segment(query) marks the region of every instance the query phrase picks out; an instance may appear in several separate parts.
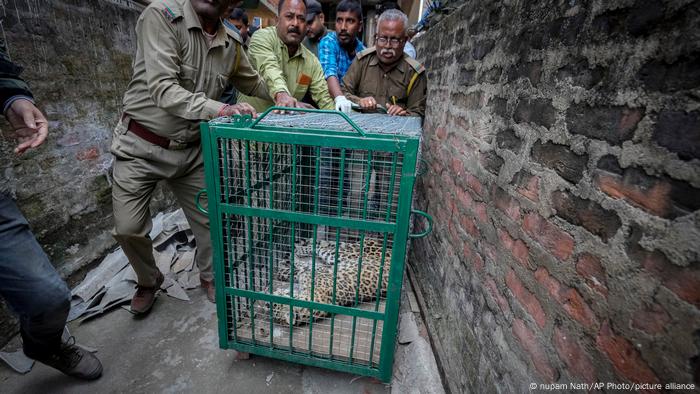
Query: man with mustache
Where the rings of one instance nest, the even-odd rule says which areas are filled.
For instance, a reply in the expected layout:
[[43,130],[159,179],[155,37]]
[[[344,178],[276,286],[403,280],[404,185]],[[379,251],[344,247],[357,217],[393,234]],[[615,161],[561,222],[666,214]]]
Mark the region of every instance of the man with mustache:
[[[359,53],[343,79],[343,91],[346,97],[366,111],[376,111],[379,105],[383,105],[390,116],[424,116],[425,108],[427,81],[424,66],[404,53],[404,45],[407,39],[406,29],[408,21],[406,15],[396,9],[389,9],[381,14],[378,20],[377,33],[375,37],[376,46],[365,50]],[[391,156],[378,152],[373,158],[373,168],[375,172],[375,188],[370,200],[370,217],[380,218],[386,210],[391,164]]]
[[381,14],[378,20],[377,33],[375,37],[376,46],[360,52],[344,77],[342,90],[345,96],[351,101],[359,105],[364,110],[373,111],[383,105],[389,115],[410,116],[424,116],[426,95],[427,81],[425,70],[421,64],[404,53],[404,45],[407,39],[407,16],[400,11],[395,9],[390,9]]
[[263,111],[273,105],[288,107],[308,108],[311,106],[301,101],[308,92],[320,109],[334,109],[333,101],[329,95],[319,60],[305,47],[301,43],[306,31],[306,3],[302,0],[280,0],[278,7],[278,25],[261,29],[252,37],[249,48],[249,54],[253,65],[263,78],[274,101],[249,96],[243,94],[239,95],[239,102],[248,103],[258,111]]
[[323,13],[321,4],[315,0],[306,0],[307,11],[306,15],[307,25],[307,32],[306,37],[303,41],[302,44],[314,54],[318,57],[318,46],[320,41],[327,33],[327,29],[324,24],[325,22],[325,17]]
[[335,32],[329,32],[321,40],[319,47],[319,59],[324,71],[324,76],[328,85],[329,91],[335,102],[335,109],[347,112],[351,111],[351,102],[346,99],[341,89],[341,81],[357,53],[365,49],[364,45],[357,37],[362,27],[362,8],[358,0],[341,0],[336,9]]
[[144,314],[150,310],[164,278],[156,265],[150,233],[152,226],[149,204],[157,183],[163,181],[172,191],[183,210],[196,239],[197,249],[195,259],[200,271],[200,282],[210,301],[214,302],[211,243],[208,217],[195,207],[195,195],[205,187],[204,171],[199,126],[200,122],[220,116],[239,114],[257,115],[249,104],[228,105],[217,101],[229,81],[241,92],[256,96],[269,98],[264,82],[251,66],[244,52],[240,36],[221,22],[234,0],[156,0],[141,13],[136,25],[137,48],[133,65],[133,75],[123,99],[123,113],[113,133],[111,151],[114,156],[112,193],[115,226],[114,236],[128,258],[137,275],[137,290],[131,301],[132,313]]

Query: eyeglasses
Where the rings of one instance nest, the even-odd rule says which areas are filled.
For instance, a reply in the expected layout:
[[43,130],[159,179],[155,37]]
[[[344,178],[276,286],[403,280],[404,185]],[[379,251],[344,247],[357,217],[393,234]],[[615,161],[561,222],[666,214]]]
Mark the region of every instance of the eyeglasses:
[[382,36],[376,36],[376,42],[381,45],[386,45],[390,43],[392,47],[397,47],[403,42],[403,38],[390,37]]

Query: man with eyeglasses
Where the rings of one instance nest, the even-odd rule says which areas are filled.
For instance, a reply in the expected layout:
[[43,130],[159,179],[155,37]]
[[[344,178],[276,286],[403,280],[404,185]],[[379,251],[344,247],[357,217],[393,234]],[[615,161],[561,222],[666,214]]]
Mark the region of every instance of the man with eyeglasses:
[[[407,41],[407,16],[397,9],[389,9],[381,14],[378,20],[377,33],[375,37],[375,46],[360,52],[344,76],[342,89],[345,96],[364,111],[376,111],[382,109],[392,116],[424,116],[427,82],[424,66],[404,53],[404,46]],[[373,157],[372,166],[375,173],[375,187],[370,200],[369,215],[373,218],[381,218],[387,207],[388,188],[391,169],[391,156],[385,153],[377,152]]]
[[364,111],[386,110],[389,115],[406,116],[424,116],[427,84],[425,69],[422,64],[404,53],[404,48],[407,38],[408,17],[399,10],[391,9],[381,14],[378,20],[377,33],[375,37],[375,46],[360,52],[344,76],[342,89],[346,98],[358,105]]

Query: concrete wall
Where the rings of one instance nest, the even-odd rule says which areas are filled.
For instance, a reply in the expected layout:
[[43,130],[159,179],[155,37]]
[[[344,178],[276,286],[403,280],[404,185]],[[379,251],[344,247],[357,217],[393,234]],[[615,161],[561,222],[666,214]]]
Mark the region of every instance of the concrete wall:
[[418,181],[418,206],[432,214],[437,222],[431,237],[414,242],[411,263],[428,306],[427,321],[451,392],[525,392],[530,382],[591,382],[700,383],[700,110],[700,2],[683,0],[547,1],[469,1],[434,26],[417,41],[417,52],[429,71],[429,93],[425,129],[425,156],[431,172]]
[[[0,2],[3,32],[12,60],[24,67],[23,77],[28,81],[37,99],[37,104],[44,112],[50,123],[49,139],[42,147],[17,158],[13,153],[14,141],[7,138],[0,139],[0,182],[11,190],[49,256],[62,274],[67,276],[99,256],[115,244],[109,233],[112,223],[110,166],[113,160],[107,149],[110,135],[119,115],[122,97],[131,75],[131,64],[135,48],[135,22],[142,8],[127,0],[11,0]],[[4,343],[3,338],[14,331],[1,324],[7,321],[7,314],[0,312],[0,343]],[[159,192],[152,207],[156,210],[165,206],[163,194]],[[9,129],[3,119],[0,127],[5,131]]]

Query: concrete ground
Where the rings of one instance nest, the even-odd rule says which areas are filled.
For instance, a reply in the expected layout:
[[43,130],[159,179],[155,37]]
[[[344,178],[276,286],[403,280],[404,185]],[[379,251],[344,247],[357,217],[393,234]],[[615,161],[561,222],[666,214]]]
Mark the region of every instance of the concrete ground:
[[160,294],[152,311],[146,318],[137,319],[124,309],[119,308],[103,316],[79,324],[71,323],[69,328],[80,344],[98,348],[97,354],[104,366],[103,378],[93,382],[84,382],[66,376],[48,367],[37,363],[31,372],[25,375],[19,375],[0,362],[0,393],[114,393],[118,392],[141,393],[179,393],[183,392],[218,393],[387,393],[391,388],[375,379],[320,369],[254,356],[247,360],[235,360],[236,351],[219,349],[215,306],[208,302],[200,288],[188,292],[191,302],[180,301]]

